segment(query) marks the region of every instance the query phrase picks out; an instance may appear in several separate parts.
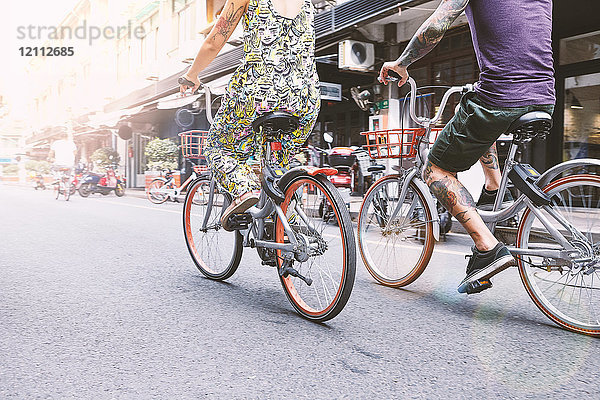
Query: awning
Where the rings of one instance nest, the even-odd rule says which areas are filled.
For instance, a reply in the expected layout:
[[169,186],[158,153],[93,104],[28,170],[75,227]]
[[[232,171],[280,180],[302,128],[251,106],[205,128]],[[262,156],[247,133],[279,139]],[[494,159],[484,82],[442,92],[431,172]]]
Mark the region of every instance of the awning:
[[88,125],[94,128],[115,128],[118,122],[124,118],[134,115],[140,112],[143,108],[143,106],[133,107],[134,108],[125,109],[107,113],[100,113],[88,116],[89,120]]

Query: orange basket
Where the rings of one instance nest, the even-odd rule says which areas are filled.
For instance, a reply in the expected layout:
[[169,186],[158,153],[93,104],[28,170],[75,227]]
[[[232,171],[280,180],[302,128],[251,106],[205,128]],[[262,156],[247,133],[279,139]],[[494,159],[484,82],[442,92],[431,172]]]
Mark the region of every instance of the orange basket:
[[191,131],[186,131],[179,134],[181,142],[181,149],[183,157],[190,159],[204,159],[203,152],[207,144],[208,136],[208,131],[196,130],[189,130]]
[[[404,129],[396,129],[360,132],[366,139],[366,143],[363,147],[368,151],[371,158],[376,159],[393,158],[406,159],[416,157],[419,140],[426,134],[426,128],[406,128]],[[431,145],[436,140],[441,128],[432,128],[429,140]]]

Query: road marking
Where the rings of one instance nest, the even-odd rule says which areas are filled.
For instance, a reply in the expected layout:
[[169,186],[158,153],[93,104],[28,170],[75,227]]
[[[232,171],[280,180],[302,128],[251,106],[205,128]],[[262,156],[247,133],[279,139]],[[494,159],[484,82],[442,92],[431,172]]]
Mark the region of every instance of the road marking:
[[[145,206],[131,204],[99,199],[89,199],[91,200],[118,205],[123,205],[136,208],[167,212],[181,214],[183,211],[168,210],[157,208]],[[434,247],[434,254],[439,253],[455,255],[464,256],[465,252],[456,251],[437,248]],[[398,247],[416,250],[422,249],[422,247],[408,245],[398,244],[394,244],[394,247]],[[340,236],[324,233],[321,234],[328,237],[335,238]],[[367,242],[377,245],[381,243],[371,240],[367,240]]]
[[[434,247],[433,254],[437,253],[441,253],[455,255],[463,256],[467,253],[463,252],[450,250],[442,249]],[[420,250],[423,248],[416,246],[401,244],[396,244],[396,243],[392,246],[397,247],[411,249],[416,250]],[[333,238],[338,238],[339,236],[331,234],[326,233],[322,233],[322,236]],[[377,245],[381,245],[381,243],[373,240],[366,240],[366,242]]]
[[112,204],[119,205],[123,205],[136,208],[152,210],[180,214],[182,213],[182,211],[168,210],[157,208],[145,206],[130,204],[121,202],[117,202],[108,200],[94,199],[89,199],[91,200],[99,202]]

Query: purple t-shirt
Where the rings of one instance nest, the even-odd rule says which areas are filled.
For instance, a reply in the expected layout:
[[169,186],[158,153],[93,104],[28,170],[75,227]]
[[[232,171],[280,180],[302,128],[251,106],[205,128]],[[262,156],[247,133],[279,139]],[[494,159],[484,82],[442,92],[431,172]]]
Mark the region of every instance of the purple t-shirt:
[[476,91],[481,100],[490,105],[501,107],[515,107],[531,105],[555,104],[554,73],[552,51],[552,0],[470,0],[466,10],[471,32],[473,43],[481,73],[476,87]]

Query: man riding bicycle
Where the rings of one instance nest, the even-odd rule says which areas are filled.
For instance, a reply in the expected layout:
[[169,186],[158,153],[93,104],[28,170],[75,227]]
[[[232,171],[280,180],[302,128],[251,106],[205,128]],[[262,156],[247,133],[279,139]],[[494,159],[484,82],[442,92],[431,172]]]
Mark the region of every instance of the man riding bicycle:
[[473,253],[467,266],[467,275],[458,288],[459,293],[475,293],[491,286],[490,277],[514,264],[515,260],[504,245],[498,241],[479,216],[473,198],[457,178],[457,173],[467,170],[480,159],[486,176],[486,185],[483,192],[483,202],[493,202],[500,178],[494,143],[500,135],[506,132],[511,123],[527,112],[539,110],[552,114],[555,102],[554,77],[551,37],[552,29],[552,0],[442,0],[438,7],[426,22],[421,25],[398,60],[384,63],[380,72],[379,80],[387,84],[390,70],[400,75],[399,87],[405,84],[408,78],[407,68],[434,48],[458,16],[465,10],[469,23],[473,44],[481,73],[474,92],[463,95],[457,113],[441,132],[432,148],[422,176],[431,191],[441,203],[463,226],[474,241]]

